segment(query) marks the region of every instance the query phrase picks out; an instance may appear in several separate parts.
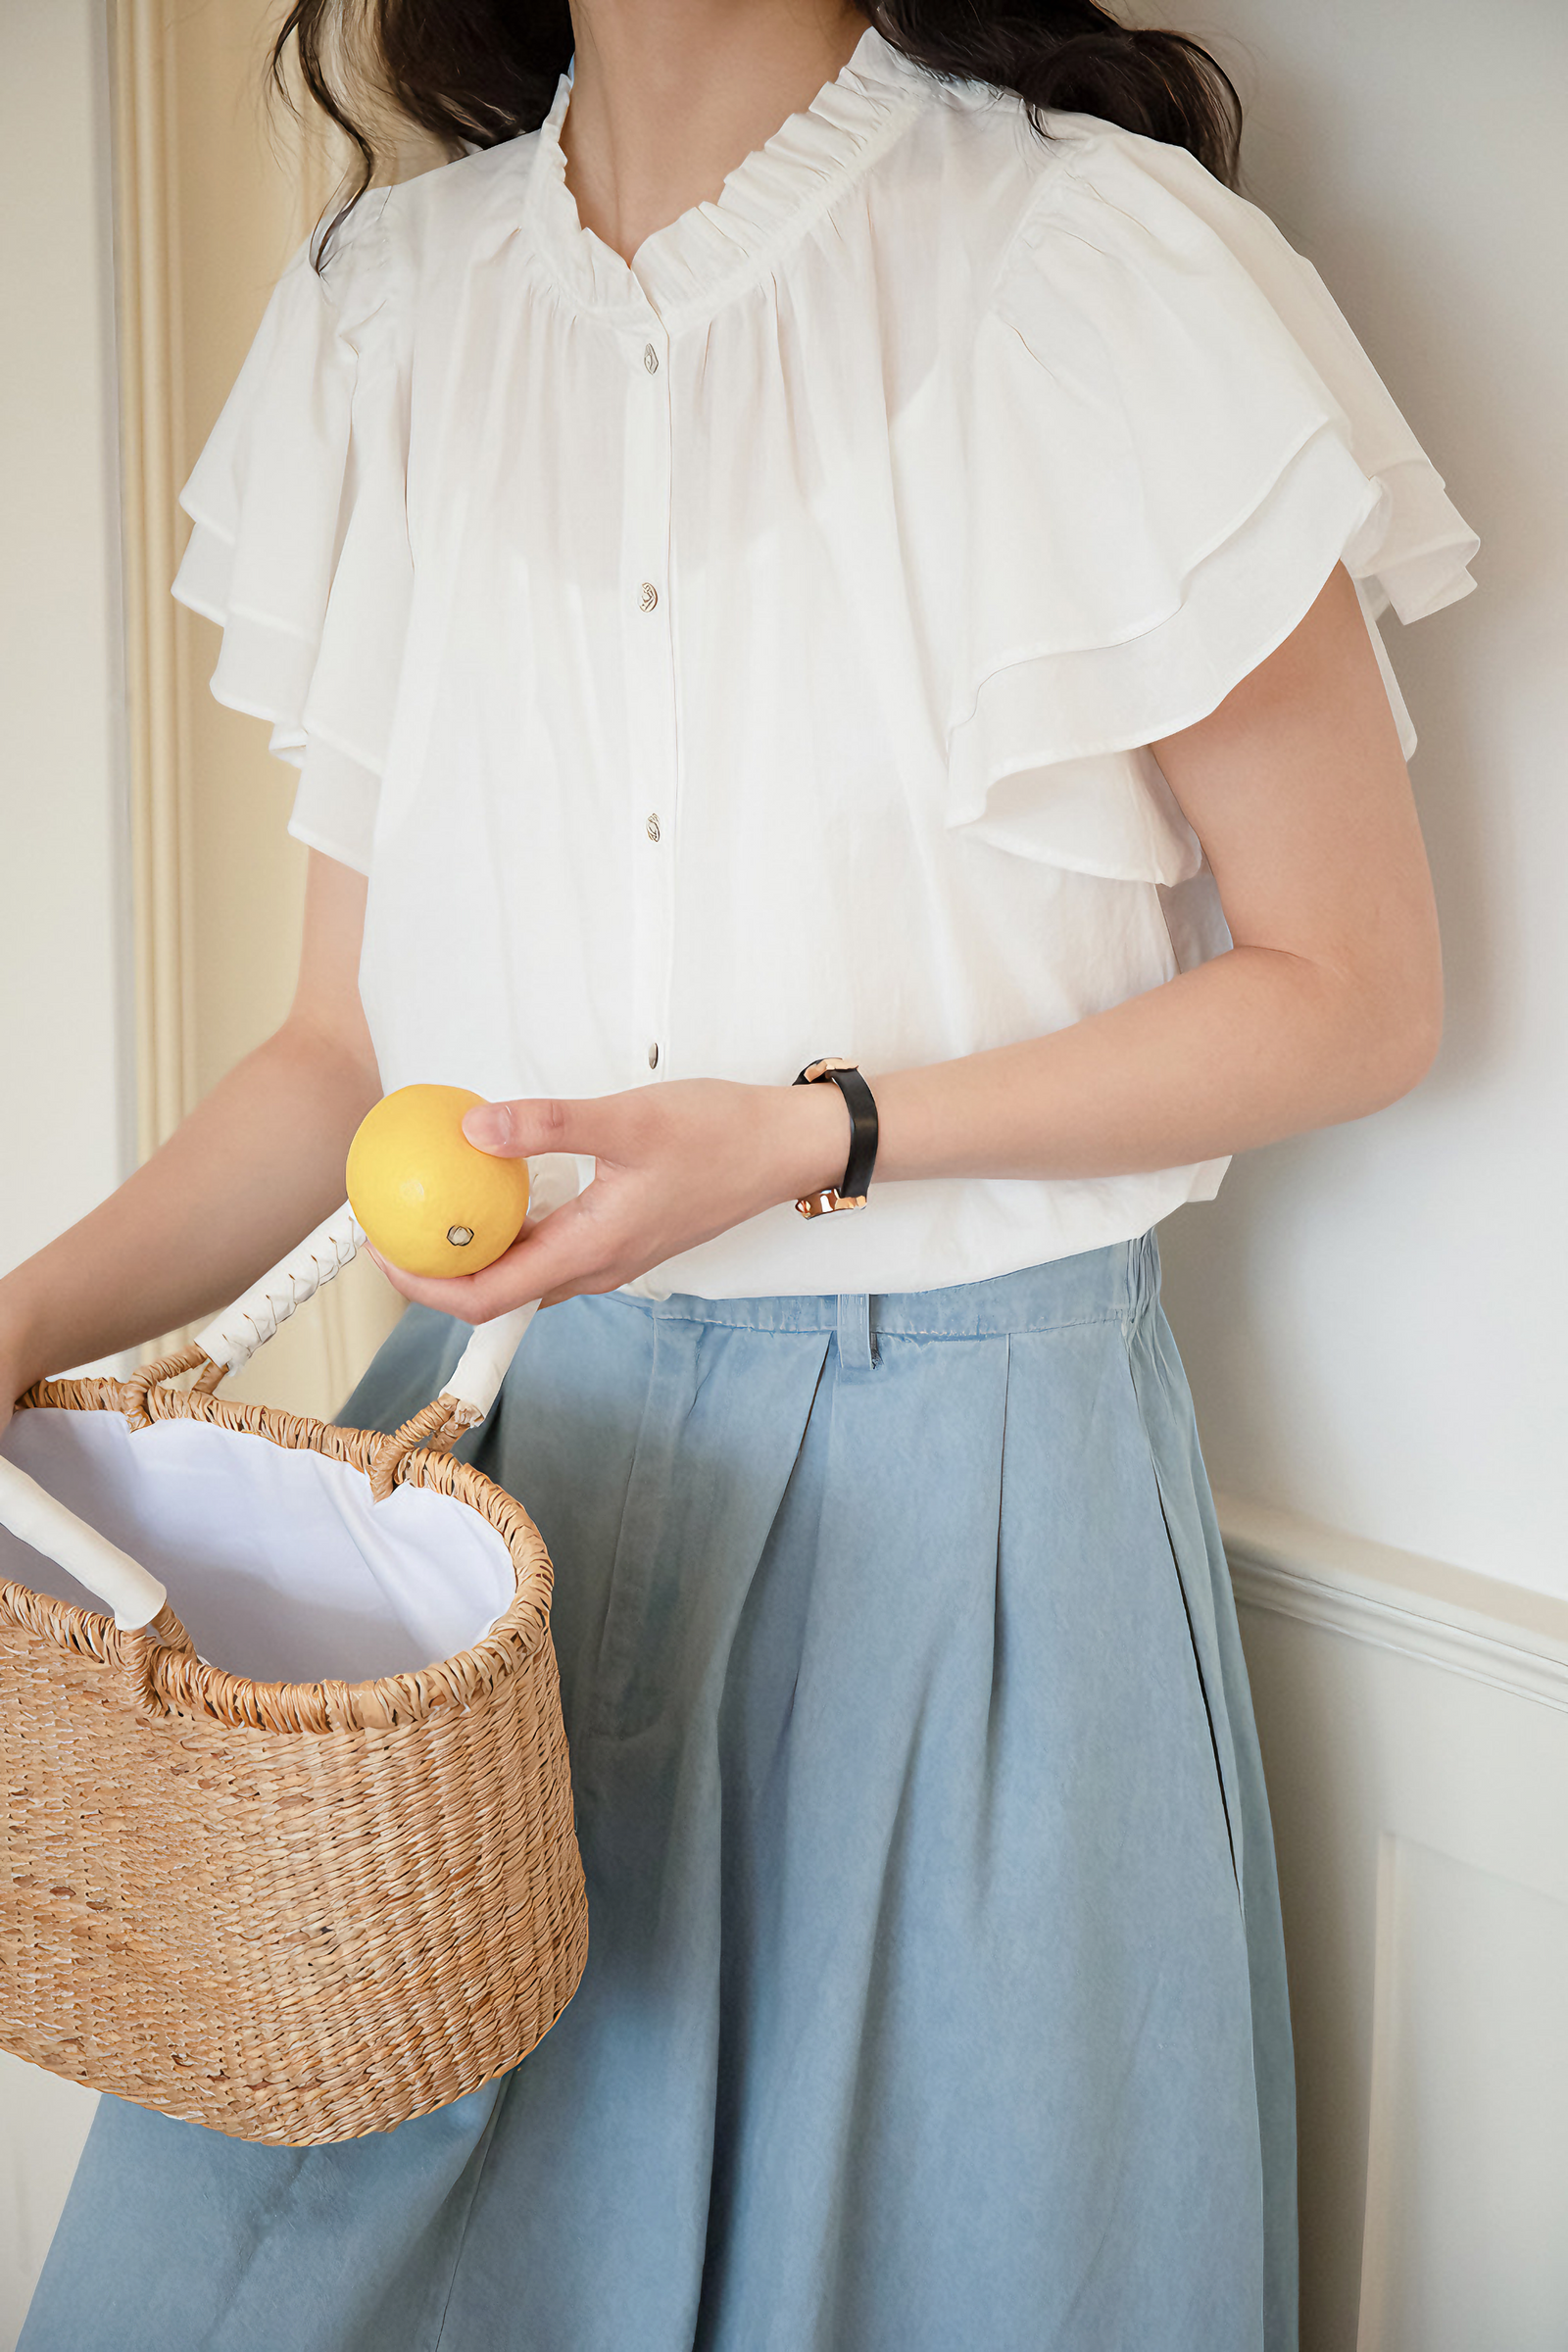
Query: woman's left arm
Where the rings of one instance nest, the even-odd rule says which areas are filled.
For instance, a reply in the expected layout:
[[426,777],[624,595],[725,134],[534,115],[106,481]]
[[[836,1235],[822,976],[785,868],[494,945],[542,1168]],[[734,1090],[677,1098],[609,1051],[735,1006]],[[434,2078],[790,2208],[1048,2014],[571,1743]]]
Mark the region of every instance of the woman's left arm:
[[[1212,866],[1234,944],[1230,951],[1116,1006],[1035,1040],[918,1069],[868,1073],[881,1122],[876,1182],[957,1176],[1054,1178],[1108,1175],[1190,1164],[1371,1112],[1410,1090],[1432,1063],[1442,1027],[1441,959],[1431,883],[1405,764],[1352,582],[1339,565],[1301,623],[1211,714],[1152,748]],[[386,1269],[404,1294],[474,1322],[527,1298],[609,1290],[769,1206],[836,1183],[848,1153],[849,1118],[836,1089],[681,1081],[582,1102],[519,1102],[468,1114],[471,1140],[509,1154],[571,1152],[596,1155],[595,1184],[482,1273],[430,1283]]]

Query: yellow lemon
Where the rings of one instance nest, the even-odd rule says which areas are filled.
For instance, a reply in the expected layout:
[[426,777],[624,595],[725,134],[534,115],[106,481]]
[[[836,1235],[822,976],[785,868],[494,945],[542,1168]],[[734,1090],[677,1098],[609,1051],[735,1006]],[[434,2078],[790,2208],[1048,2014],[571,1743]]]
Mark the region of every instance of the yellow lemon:
[[527,1213],[529,1190],[526,1160],[493,1156],[468,1142],[462,1130],[463,1115],[484,1099],[460,1087],[418,1084],[398,1089],[377,1102],[359,1127],[347,1154],[346,1187],[353,1213],[377,1250],[399,1268],[421,1277],[448,1277],[482,1270],[507,1250],[518,1235]]

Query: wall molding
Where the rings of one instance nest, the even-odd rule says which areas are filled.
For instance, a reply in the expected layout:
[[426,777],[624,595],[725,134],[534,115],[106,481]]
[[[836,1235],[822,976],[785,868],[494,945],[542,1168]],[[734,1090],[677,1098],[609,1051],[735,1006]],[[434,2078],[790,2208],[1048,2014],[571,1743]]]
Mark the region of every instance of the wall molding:
[[1288,1617],[1568,1713],[1568,1601],[1316,1524],[1300,1516],[1227,1495],[1215,1496],[1238,1606]]
[[191,816],[175,611],[168,589],[176,564],[177,453],[183,445],[181,323],[176,240],[178,150],[173,131],[172,57],[163,0],[111,0],[109,12],[115,152],[117,322],[122,427],[122,564],[129,747],[133,923],[137,1154],[143,1160],[170,1135],[196,1101]]

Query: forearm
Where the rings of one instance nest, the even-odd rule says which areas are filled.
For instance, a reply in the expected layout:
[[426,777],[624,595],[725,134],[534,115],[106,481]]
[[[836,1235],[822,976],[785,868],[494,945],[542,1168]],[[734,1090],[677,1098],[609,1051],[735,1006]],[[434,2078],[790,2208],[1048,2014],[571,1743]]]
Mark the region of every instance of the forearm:
[[1242,946],[1124,1003],[1045,1037],[924,1068],[870,1074],[881,1121],[877,1180],[950,1176],[1062,1178],[1109,1175],[1185,1165],[1371,1112],[1409,1090],[1429,1064],[1437,1034],[1427,1013],[1295,955]]
[[[873,1188],[917,1177],[1089,1177],[1177,1166],[1372,1110],[1414,1085],[1436,1043],[1427,980],[1390,986],[1280,950],[1244,947],[1061,1032],[927,1068],[866,1072],[878,1102],[881,1141]],[[471,1142],[506,1156],[566,1152],[595,1157],[595,1182],[478,1274],[438,1281],[386,1269],[403,1295],[476,1323],[537,1297],[547,1303],[619,1285],[783,1201],[837,1184],[849,1151],[849,1115],[838,1089],[691,1079],[581,1100],[517,1100],[471,1110],[464,1124]]]
[[19,1389],[43,1374],[134,1347],[173,1327],[217,1312],[342,1201],[344,1157],[356,1126],[379,1091],[373,1070],[325,1032],[292,1020],[246,1058],[209,1094],[163,1147],[105,1202],[0,1282],[0,1362]]

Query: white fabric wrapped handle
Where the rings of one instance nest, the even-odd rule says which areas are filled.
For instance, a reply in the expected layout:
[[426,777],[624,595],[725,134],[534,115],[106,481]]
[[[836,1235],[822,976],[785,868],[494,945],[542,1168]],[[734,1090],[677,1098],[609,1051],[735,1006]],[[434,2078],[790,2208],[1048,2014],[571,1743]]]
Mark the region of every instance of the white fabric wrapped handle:
[[35,1550],[59,1564],[109,1606],[120,1631],[136,1631],[148,1625],[166,1604],[167,1589],[148,1571],[76,1515],[12,1462],[0,1456],[0,1522]]
[[[450,1398],[466,1426],[475,1426],[487,1416],[512,1361],[540,1303],[535,1299],[476,1327],[442,1396]],[[579,1186],[577,1163],[571,1155],[552,1154],[530,1162],[530,1219],[539,1220],[576,1196]]]
[[[279,1327],[354,1258],[366,1236],[348,1204],[319,1226],[293,1251],[198,1335],[195,1344],[211,1361],[231,1373],[240,1369]],[[475,1421],[486,1415],[538,1302],[532,1302],[476,1327],[446,1394],[474,1410]],[[578,1188],[577,1163],[571,1155],[551,1154],[529,1162],[530,1188],[529,1216],[536,1221],[576,1195]]]
[[198,1335],[195,1343],[210,1360],[231,1373],[238,1371],[279,1327],[354,1258],[366,1236],[348,1204],[312,1232],[300,1246]]

